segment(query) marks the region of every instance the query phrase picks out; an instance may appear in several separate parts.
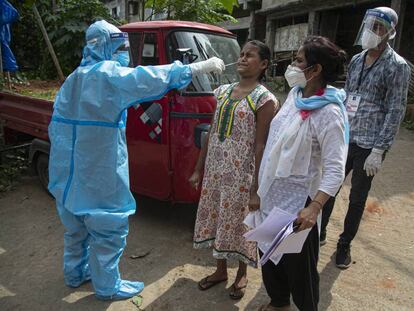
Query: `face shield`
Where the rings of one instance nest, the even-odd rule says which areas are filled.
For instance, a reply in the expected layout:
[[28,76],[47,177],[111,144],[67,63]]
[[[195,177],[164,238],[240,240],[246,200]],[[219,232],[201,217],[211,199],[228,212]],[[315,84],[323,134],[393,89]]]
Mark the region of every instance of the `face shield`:
[[379,44],[385,40],[390,40],[394,38],[396,33],[395,28],[396,22],[391,19],[389,15],[377,9],[373,9],[367,11],[359,31],[354,45],[361,45],[363,49],[372,49],[377,48]]
[[112,60],[117,61],[122,65],[120,66],[128,67],[130,62],[130,47],[129,43],[128,34],[123,32],[119,32],[121,33],[112,33],[110,34],[112,53]]

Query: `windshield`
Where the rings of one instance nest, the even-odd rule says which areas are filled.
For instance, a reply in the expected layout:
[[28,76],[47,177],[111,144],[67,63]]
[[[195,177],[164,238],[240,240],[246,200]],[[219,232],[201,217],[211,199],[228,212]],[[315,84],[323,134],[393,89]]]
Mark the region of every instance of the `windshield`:
[[186,88],[186,92],[213,92],[219,85],[231,83],[238,81],[238,76],[235,62],[237,62],[240,52],[240,48],[235,38],[228,37],[215,34],[201,33],[183,31],[179,31],[173,33],[169,38],[168,50],[169,61],[180,60],[182,59],[176,49],[181,49],[190,48],[196,57],[195,62],[203,61],[214,56],[222,59],[227,66],[225,70],[222,74],[201,74],[195,75],[191,84]]

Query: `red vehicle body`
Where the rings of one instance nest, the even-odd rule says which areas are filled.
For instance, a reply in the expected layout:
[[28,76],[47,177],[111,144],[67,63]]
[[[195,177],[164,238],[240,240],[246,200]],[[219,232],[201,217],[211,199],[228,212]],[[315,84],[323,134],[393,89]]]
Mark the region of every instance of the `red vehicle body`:
[[[237,77],[234,69],[228,69],[219,77],[212,75],[201,76],[184,90],[168,92],[161,100],[141,104],[128,110],[127,133],[131,190],[136,193],[162,200],[177,202],[197,202],[200,194],[192,188],[188,182],[198,157],[201,144],[208,130],[216,105],[212,91],[220,84],[236,81]],[[193,58],[202,60],[212,56],[218,56],[228,64],[237,61],[239,50],[234,34],[215,26],[189,22],[157,21],[133,23],[120,27],[122,31],[128,32],[129,36],[133,66],[167,64],[183,56],[178,49],[189,49]],[[53,102],[0,92],[0,119],[4,120],[6,139],[10,140],[17,132],[24,133],[36,138],[31,145],[30,157],[43,183],[47,184],[47,159],[49,148],[47,129],[52,112]],[[224,82],[217,79],[227,78]]]

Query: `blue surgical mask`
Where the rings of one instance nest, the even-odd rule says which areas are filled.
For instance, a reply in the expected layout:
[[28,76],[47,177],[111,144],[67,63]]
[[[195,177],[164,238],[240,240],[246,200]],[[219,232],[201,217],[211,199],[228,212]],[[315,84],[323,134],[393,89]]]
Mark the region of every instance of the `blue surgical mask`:
[[129,52],[127,51],[117,51],[113,56],[113,60],[119,62],[121,66],[128,67],[128,66],[130,62]]

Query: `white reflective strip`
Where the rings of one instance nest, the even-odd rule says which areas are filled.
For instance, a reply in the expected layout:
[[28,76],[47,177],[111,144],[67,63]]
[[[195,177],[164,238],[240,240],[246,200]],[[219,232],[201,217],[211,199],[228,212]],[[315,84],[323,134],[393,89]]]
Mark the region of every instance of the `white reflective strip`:
[[89,40],[88,39],[87,44],[96,44],[98,42],[98,38],[94,38]]

